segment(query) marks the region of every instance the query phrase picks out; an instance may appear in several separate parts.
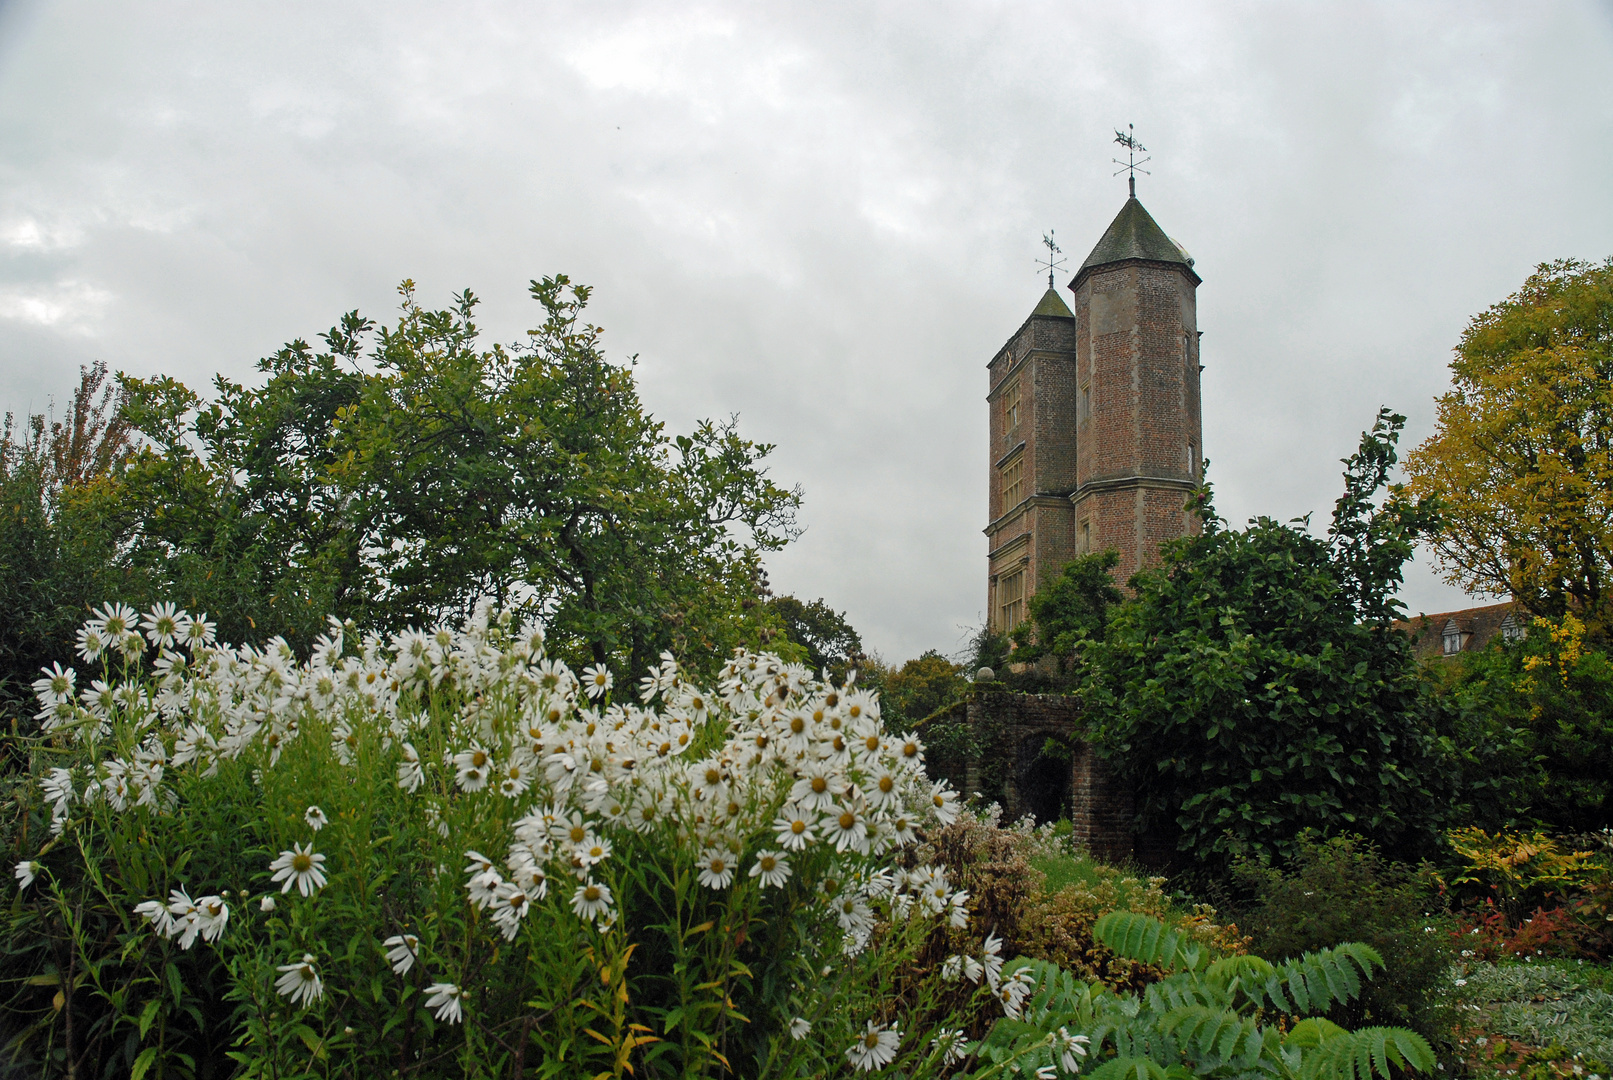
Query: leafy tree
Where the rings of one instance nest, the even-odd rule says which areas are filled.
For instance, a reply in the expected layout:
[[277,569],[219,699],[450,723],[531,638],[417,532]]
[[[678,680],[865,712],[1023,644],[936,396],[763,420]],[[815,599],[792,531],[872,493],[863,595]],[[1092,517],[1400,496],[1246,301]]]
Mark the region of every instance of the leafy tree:
[[1011,660],[1033,662],[1045,655],[1068,657],[1082,640],[1102,640],[1111,608],[1125,598],[1113,581],[1112,572],[1119,562],[1119,552],[1110,550],[1080,556],[1066,564],[1058,576],[1037,590],[1028,603],[1028,619],[1010,634],[1015,646]]
[[109,383],[104,363],[83,370],[66,417],[56,420],[54,410],[28,416],[19,426],[9,413],[0,440],[0,602],[8,615],[0,623],[0,709],[25,718],[36,710],[30,687],[41,666],[71,660],[73,635],[90,605],[113,593],[141,596],[143,586],[118,565],[117,535],[106,516],[109,474],[125,461],[131,448],[130,433],[120,414],[121,392]]
[[816,672],[828,670],[843,680],[847,670],[863,657],[861,637],[845,618],[844,612],[837,612],[821,598],[807,603],[789,594],[770,599],[768,605],[782,623],[789,640],[803,647],[806,653],[805,662]]
[[1511,643],[1499,635],[1485,648],[1429,667],[1442,703],[1442,732],[1461,769],[1460,821],[1491,831],[1542,828],[1561,833],[1593,832],[1613,825],[1613,664],[1606,651],[1587,645],[1583,625],[1570,613],[1555,621],[1539,617],[1524,640]]
[[1207,868],[1221,867],[1232,854],[1288,854],[1302,828],[1329,836],[1350,830],[1403,851],[1431,838],[1441,771],[1424,696],[1405,634],[1389,627],[1400,611],[1394,593],[1415,538],[1432,521],[1428,507],[1398,496],[1379,504],[1403,419],[1383,410],[1345,467],[1345,486],[1325,541],[1307,533],[1304,519],[1286,524],[1259,517],[1244,530],[1227,530],[1214,514],[1207,489],[1198,503],[1204,532],[1165,545],[1162,565],[1132,578],[1133,598],[1117,608],[1103,640],[1088,644],[1085,693],[1100,746],[1139,786],[1141,824],[1177,836],[1179,849]]
[[1610,573],[1613,569],[1613,461],[1613,261],[1597,265],[1568,259],[1541,265],[1518,292],[1471,319],[1451,364],[1454,387],[1439,399],[1437,432],[1407,458],[1411,490],[1441,500],[1445,523],[1433,539],[1448,580],[1470,590],[1511,595],[1530,612],[1552,618],[1574,611],[1594,641],[1606,639],[1610,628]]
[[405,281],[400,319],[389,329],[351,312],[323,336],[323,352],[297,340],[258,365],[269,377],[258,390],[219,380],[211,403],[171,379],[127,380],[129,415],[146,442],[123,476],[120,502],[133,537],[130,560],[160,579],[190,606],[219,614],[221,631],[253,641],[278,632],[305,647],[329,610],[382,630],[463,615],[483,595],[546,618],[555,654],[640,671],[664,649],[720,655],[782,626],[757,600],[761,555],[793,539],[800,494],[774,485],[761,462],[773,448],[741,438],[735,420],[701,423],[688,435],[671,436],[642,407],[630,367],[608,362],[600,347],[601,330],[582,318],[590,291],[561,275],[531,283],[545,320],[517,345],[481,347],[469,290],[448,311],[423,309]]
[[962,667],[932,648],[898,668],[884,673],[880,687],[882,714],[888,729],[906,729],[962,697],[969,685]]

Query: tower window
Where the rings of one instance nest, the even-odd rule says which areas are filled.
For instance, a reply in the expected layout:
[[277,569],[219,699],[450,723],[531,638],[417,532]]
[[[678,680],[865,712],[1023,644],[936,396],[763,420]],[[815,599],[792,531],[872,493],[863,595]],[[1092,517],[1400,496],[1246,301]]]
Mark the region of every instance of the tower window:
[[1017,377],[1008,384],[1003,394],[1005,431],[1012,432],[1019,426],[1020,418],[1020,383]]
[[1024,616],[1024,597],[1025,571],[1021,568],[1011,573],[1005,574],[999,579],[998,592],[998,628],[1000,632],[1007,632],[1019,625]]
[[1002,468],[1001,483],[1002,501],[1001,506],[1002,512],[1006,512],[1019,504],[1024,497],[1023,466],[1024,459],[1023,454],[1019,454],[1010,462]]
[[1079,553],[1084,554],[1090,553],[1092,549],[1091,544],[1091,529],[1089,520],[1084,520],[1080,523],[1079,538]]
[[1078,423],[1084,423],[1091,417],[1091,397],[1090,382],[1081,387],[1080,392],[1078,411]]

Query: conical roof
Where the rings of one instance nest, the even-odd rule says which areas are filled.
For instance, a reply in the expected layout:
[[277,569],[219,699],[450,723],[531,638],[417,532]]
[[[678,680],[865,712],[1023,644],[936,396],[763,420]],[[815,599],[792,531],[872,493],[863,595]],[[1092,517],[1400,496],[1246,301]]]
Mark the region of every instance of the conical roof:
[[1132,196],[1127,201],[1082,266],[1077,278],[1091,268],[1132,259],[1181,264],[1191,270],[1192,262],[1178,245],[1170,239],[1136,198]]
[[1054,289],[1050,287],[1046,291],[1037,306],[1032,313],[1033,316],[1048,316],[1070,318],[1074,317],[1072,313],[1066,304]]

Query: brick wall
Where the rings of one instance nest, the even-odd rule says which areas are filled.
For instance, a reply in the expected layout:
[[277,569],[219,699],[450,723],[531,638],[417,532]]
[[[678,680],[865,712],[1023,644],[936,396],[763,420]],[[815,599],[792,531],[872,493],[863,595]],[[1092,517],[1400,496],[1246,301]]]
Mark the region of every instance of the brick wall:
[[1063,808],[1072,822],[1075,839],[1097,858],[1112,863],[1128,862],[1152,853],[1149,841],[1133,837],[1134,804],[1131,788],[1117,779],[1108,763],[1086,740],[1084,717],[1076,698],[1060,695],[1035,695],[980,689],[949,710],[925,720],[922,731],[938,748],[945,740],[938,733],[950,725],[964,725],[974,733],[978,751],[970,756],[931,752],[930,775],[946,778],[967,795],[982,795],[995,771],[1003,774],[1000,798],[1007,820],[1016,820],[1030,809],[1024,786],[1026,774],[1035,766],[1040,749],[1049,738],[1062,747],[1065,786]]

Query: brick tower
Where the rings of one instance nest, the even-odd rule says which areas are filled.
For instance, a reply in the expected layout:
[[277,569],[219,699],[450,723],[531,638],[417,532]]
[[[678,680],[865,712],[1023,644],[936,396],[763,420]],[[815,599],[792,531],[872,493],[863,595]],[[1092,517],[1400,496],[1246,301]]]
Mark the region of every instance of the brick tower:
[[1183,509],[1201,474],[1202,442],[1196,288],[1200,281],[1186,252],[1170,239],[1134,196],[1130,197],[1070,283],[1074,311],[1051,289],[989,365],[990,448],[988,626],[1003,633],[1024,619],[1026,599],[1075,555],[1112,548],[1119,551],[1118,581],[1157,560],[1159,544],[1199,526]]

